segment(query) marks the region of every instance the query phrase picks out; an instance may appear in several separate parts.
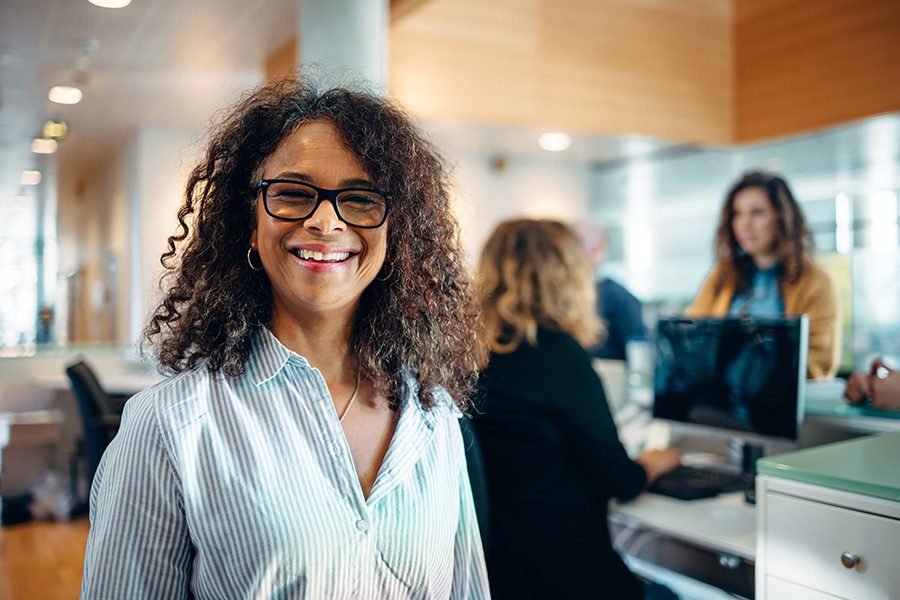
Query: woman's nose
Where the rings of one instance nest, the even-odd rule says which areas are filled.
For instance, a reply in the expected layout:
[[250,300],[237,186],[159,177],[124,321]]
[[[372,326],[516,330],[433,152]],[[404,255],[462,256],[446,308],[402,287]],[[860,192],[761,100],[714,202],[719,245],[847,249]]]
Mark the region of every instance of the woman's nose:
[[312,229],[321,232],[341,231],[346,229],[346,224],[339,219],[333,203],[328,200],[322,200],[312,215],[307,218],[303,224],[305,228]]

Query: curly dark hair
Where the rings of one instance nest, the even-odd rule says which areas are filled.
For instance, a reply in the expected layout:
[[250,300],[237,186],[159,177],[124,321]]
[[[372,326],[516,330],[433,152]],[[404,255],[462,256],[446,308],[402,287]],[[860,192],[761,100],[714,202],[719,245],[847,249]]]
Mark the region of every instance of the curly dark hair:
[[721,265],[720,276],[717,284],[719,288],[729,279],[736,282],[735,293],[740,293],[748,289],[754,270],[753,259],[742,250],[734,234],[732,225],[735,199],[739,192],[749,188],[758,188],[764,191],[777,216],[778,228],[775,251],[778,261],[780,282],[796,282],[810,262],[813,250],[813,238],[802,211],[784,178],[761,170],[745,173],[730,189],[722,209],[714,243],[714,251],[717,264]]
[[291,78],[268,84],[250,93],[218,119],[202,161],[192,170],[178,215],[179,228],[160,259],[166,270],[160,283],[166,294],[145,330],[146,339],[154,346],[161,366],[173,373],[193,368],[205,360],[205,368],[234,377],[243,373],[254,331],[271,318],[272,294],[266,272],[251,270],[246,258],[256,217],[256,182],[264,162],[299,125],[312,121],[333,122],[378,188],[387,192],[389,200],[387,255],[380,274],[364,291],[351,335],[351,348],[357,355],[361,371],[396,408],[402,383],[401,370],[409,367],[417,373],[419,402],[425,409],[434,406],[436,386],[442,386],[462,409],[467,408],[476,368],[486,351],[477,338],[477,311],[469,278],[462,264],[457,223],[449,208],[448,173],[438,153],[416,128],[404,111],[377,95],[341,88],[319,91],[310,81]]

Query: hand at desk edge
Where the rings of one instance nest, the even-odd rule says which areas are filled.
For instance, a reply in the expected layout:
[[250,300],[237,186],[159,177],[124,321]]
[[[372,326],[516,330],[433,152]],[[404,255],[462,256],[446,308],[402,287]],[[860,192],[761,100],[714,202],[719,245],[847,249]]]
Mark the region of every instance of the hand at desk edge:
[[660,476],[675,469],[681,465],[681,455],[677,450],[669,448],[670,449],[656,449],[647,451],[641,454],[635,461],[642,466],[647,474],[647,485],[649,485]]
[[868,374],[861,372],[855,372],[849,377],[844,390],[844,396],[851,405],[866,405],[870,403],[873,408],[880,409],[891,409],[896,410],[900,409],[900,371],[888,368],[879,357],[873,361]]

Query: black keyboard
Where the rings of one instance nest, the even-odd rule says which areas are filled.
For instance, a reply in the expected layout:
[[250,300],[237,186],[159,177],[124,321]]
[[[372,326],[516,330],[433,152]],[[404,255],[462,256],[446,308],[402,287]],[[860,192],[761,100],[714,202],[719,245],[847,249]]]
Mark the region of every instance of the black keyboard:
[[650,492],[685,500],[708,498],[727,492],[743,491],[754,482],[752,476],[715,469],[686,466],[682,466],[657,478],[649,488]]

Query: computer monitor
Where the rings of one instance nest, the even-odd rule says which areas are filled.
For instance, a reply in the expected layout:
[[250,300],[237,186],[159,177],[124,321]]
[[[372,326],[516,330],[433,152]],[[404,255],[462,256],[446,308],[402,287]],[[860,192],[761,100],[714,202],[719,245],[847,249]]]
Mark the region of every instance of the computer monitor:
[[655,339],[656,352],[654,376],[654,417],[705,428],[753,443],[786,442],[793,446],[798,440],[803,414],[808,341],[808,317],[757,319],[697,319],[671,318],[658,320]]

